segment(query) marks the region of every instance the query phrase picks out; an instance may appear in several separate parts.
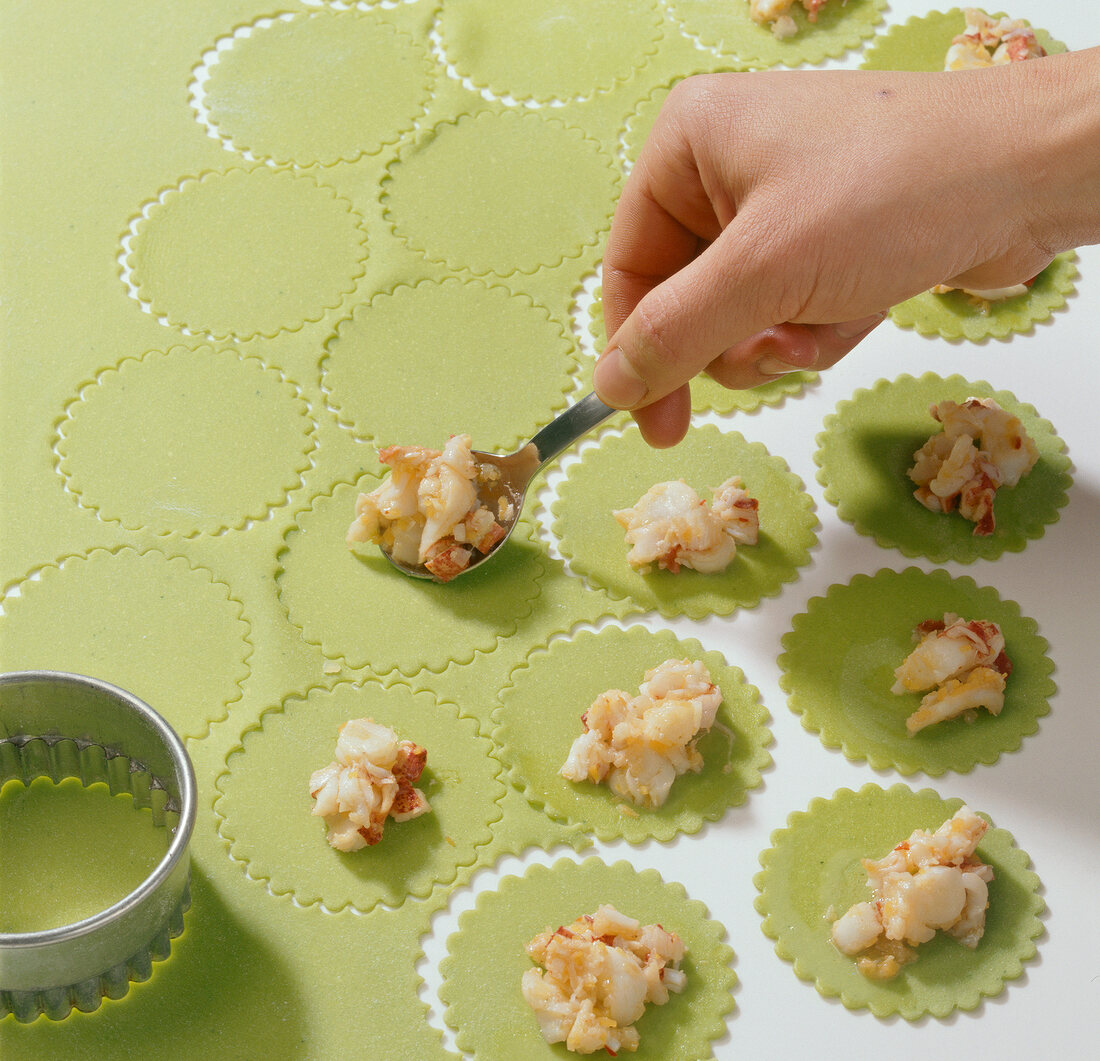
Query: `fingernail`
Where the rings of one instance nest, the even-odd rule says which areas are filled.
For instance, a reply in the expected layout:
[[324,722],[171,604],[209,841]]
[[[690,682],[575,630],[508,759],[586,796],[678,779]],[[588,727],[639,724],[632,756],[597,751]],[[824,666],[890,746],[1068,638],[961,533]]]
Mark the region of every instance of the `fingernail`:
[[611,348],[605,351],[595,368],[593,380],[595,390],[602,401],[615,408],[629,409],[641,402],[646,396],[648,389],[645,383],[618,348]]
[[756,362],[756,369],[761,375],[770,376],[778,376],[787,374],[793,371],[799,371],[806,366],[797,366],[784,362],[774,356],[766,355]]
[[835,334],[842,339],[854,338],[864,333],[885,319],[887,312],[882,311],[861,319],[839,323],[834,326]]

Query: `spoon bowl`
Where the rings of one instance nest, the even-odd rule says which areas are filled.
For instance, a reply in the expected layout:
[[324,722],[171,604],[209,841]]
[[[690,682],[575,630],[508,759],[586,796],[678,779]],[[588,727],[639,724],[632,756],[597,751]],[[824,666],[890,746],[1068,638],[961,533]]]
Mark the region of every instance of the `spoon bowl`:
[[[471,451],[474,460],[481,465],[488,465],[499,469],[500,476],[478,482],[478,501],[496,511],[500,511],[499,502],[503,500],[510,504],[510,517],[498,519],[505,532],[490,551],[483,554],[475,551],[468,565],[457,574],[463,574],[480,566],[498,553],[512,533],[519,520],[529,486],[535,477],[547,463],[617,411],[603,403],[594,393],[590,393],[570,407],[536,433],[529,442],[511,454],[501,455],[480,451]],[[442,581],[423,565],[401,562],[384,549],[383,553],[392,565],[406,575],[438,582]]]

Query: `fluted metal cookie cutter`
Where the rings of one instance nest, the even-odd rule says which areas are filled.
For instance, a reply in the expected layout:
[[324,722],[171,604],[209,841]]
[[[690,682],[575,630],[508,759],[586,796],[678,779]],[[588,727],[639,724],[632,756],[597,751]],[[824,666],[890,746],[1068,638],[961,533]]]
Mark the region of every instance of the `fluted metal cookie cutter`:
[[14,778],[27,784],[44,775],[56,783],[70,776],[88,784],[105,781],[112,793],[130,792],[136,806],[151,809],[154,824],[170,830],[167,850],[150,874],[133,891],[106,909],[71,924],[40,931],[0,934],[0,1019],[11,1012],[20,1023],[32,1021],[42,1014],[58,1021],[75,1009],[95,1011],[104,997],[119,998],[127,993],[130,982],[149,979],[153,961],[167,958],[171,939],[183,932],[183,915],[189,904],[189,844],[197,810],[194,770],[182,741],[160,715],[138,698],[110,683],[64,672],[26,671],[0,675],[0,786]]

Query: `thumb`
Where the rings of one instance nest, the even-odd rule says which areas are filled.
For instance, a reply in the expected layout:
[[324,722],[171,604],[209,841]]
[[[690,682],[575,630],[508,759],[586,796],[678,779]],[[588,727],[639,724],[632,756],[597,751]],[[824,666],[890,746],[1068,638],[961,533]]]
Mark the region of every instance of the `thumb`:
[[677,390],[737,343],[785,319],[781,295],[751,298],[751,291],[760,287],[758,278],[779,274],[758,260],[751,270],[755,279],[746,281],[745,254],[735,234],[736,225],[730,225],[698,256],[666,280],[649,289],[611,337],[594,371],[594,388],[602,400],[616,408],[633,409],[643,407]]
[[963,287],[974,290],[991,290],[1013,286],[1022,283],[1029,283],[1053,261],[1053,255],[1042,249],[1028,248],[1015,250],[958,274],[945,282],[952,287]]

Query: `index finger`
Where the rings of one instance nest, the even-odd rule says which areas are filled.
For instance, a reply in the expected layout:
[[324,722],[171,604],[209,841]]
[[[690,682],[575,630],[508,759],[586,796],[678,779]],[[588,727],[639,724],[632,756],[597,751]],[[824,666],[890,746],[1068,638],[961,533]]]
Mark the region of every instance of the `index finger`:
[[688,264],[719,235],[723,227],[701,177],[679,100],[688,92],[683,81],[669,95],[628,178],[615,212],[603,262],[603,293],[607,333],[609,338],[646,294]]

